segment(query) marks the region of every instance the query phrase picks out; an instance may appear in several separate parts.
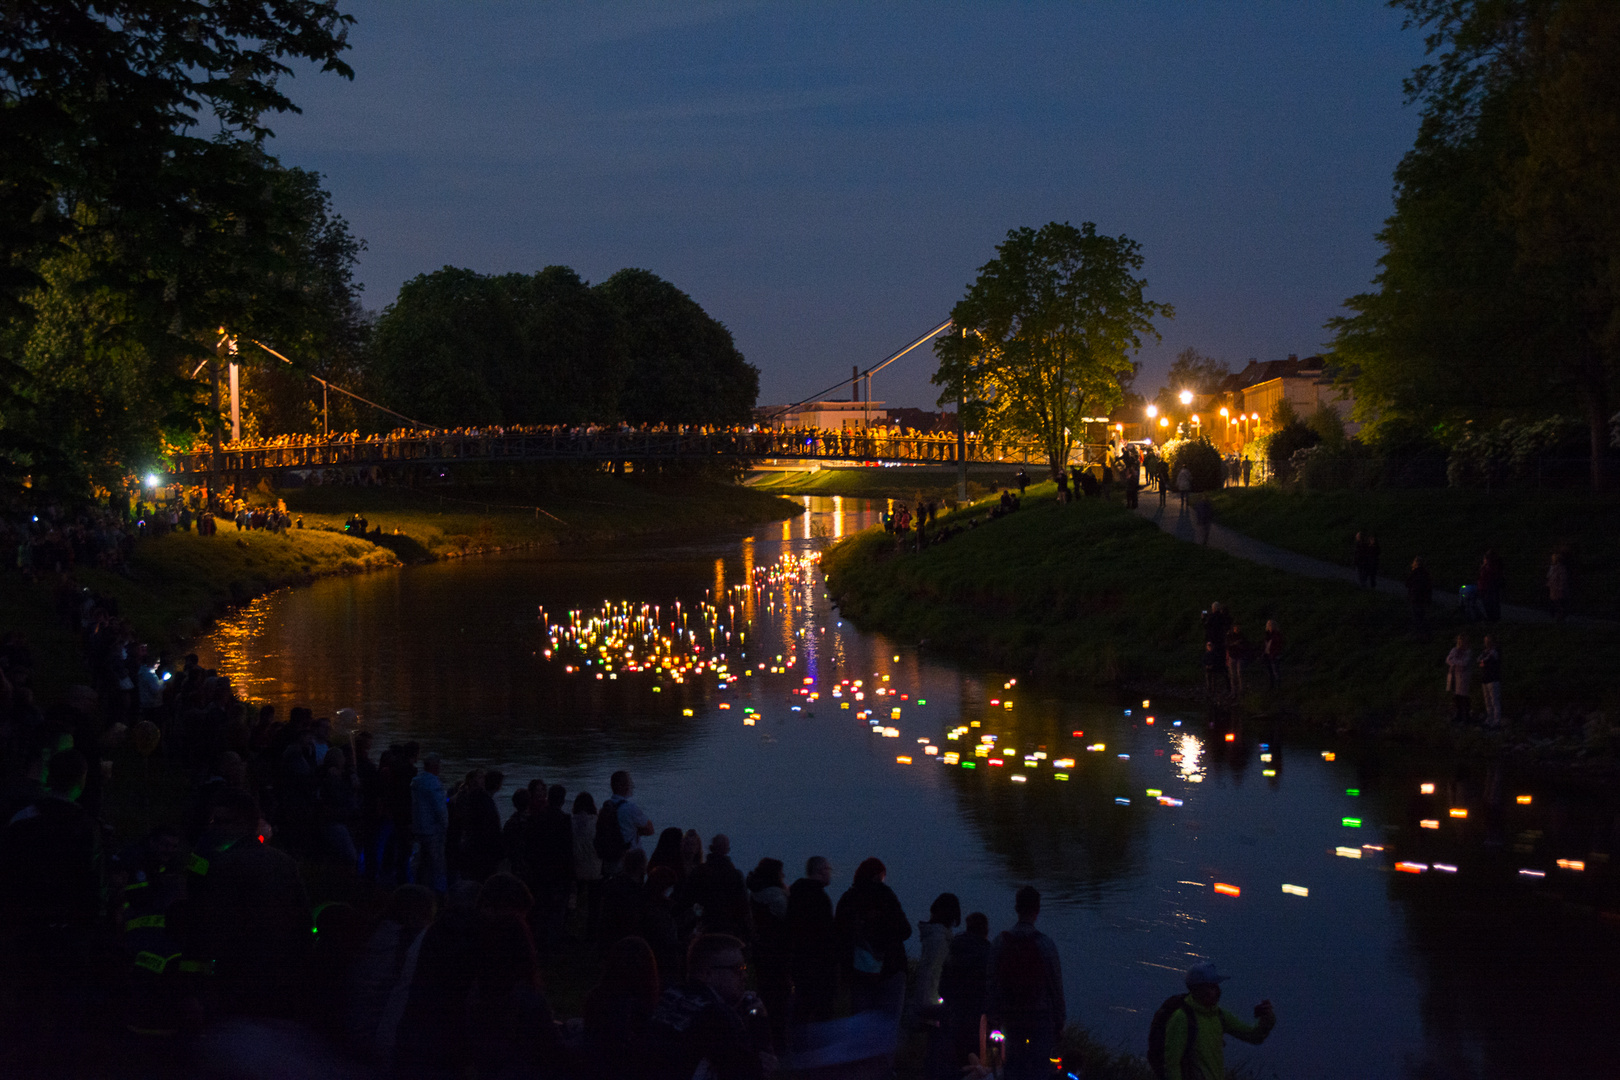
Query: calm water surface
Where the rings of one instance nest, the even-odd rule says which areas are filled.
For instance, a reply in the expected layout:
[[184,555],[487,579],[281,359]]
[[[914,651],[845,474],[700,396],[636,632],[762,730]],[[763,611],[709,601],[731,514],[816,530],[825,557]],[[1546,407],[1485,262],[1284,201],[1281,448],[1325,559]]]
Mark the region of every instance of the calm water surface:
[[[1142,1053],[1151,1012],[1199,957],[1232,971],[1225,1004],[1244,1016],[1261,997],[1275,1002],[1280,1024],[1264,1047],[1232,1046],[1228,1058],[1288,1077],[1620,1075],[1620,1044],[1612,1037],[1620,942],[1610,853],[1617,828],[1616,804],[1605,796],[1529,781],[1494,765],[1384,747],[1342,745],[1266,723],[1217,721],[1191,708],[1116,699],[1103,691],[1010,686],[1017,673],[970,670],[842,622],[824,597],[819,573],[775,575],[773,567],[877,521],[875,503],[814,498],[800,518],[722,539],[461,560],[393,573],[332,580],[266,597],[216,629],[202,657],[256,699],[328,713],[351,706],[382,743],[413,738],[447,757],[447,778],[474,764],[501,767],[517,783],[535,776],[604,796],[610,771],[628,767],[654,824],[728,833],[740,867],[774,854],[795,870],[813,853],[833,859],[839,892],[862,857],[878,855],[913,921],[942,890],[1006,927],[1016,886],[1035,883],[1045,898],[1040,924],[1060,945],[1071,1014],[1110,1041]],[[646,655],[611,647],[607,671],[548,627],[607,615],[646,608],[678,646],[710,643],[703,604],[716,604],[714,649],[737,679],[725,688],[710,670],[681,679],[624,669]],[[983,736],[995,736],[993,757],[973,755]]]

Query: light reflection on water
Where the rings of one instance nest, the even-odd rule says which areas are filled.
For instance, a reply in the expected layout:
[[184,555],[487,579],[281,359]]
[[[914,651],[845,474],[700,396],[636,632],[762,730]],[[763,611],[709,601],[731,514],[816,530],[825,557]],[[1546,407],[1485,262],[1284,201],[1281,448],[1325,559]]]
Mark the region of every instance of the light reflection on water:
[[[1100,692],[1009,686],[1013,673],[972,672],[842,622],[815,579],[747,585],[779,560],[876,522],[873,503],[808,499],[805,514],[726,540],[460,560],[396,573],[330,580],[260,599],[220,626],[200,653],[254,698],[329,714],[353,706],[383,742],[416,738],[458,767],[498,765],[518,784],[534,776],[604,795],[609,772],[627,766],[653,822],[729,833],[740,865],[771,853],[796,868],[812,853],[830,856],[841,884],[864,856],[877,854],[913,920],[945,889],[1001,927],[1010,923],[1012,889],[1034,882],[1047,898],[1040,925],[1060,942],[1071,1013],[1112,1041],[1141,1052],[1149,1017],[1193,960],[1211,956],[1233,971],[1226,1004],[1240,1013],[1264,996],[1277,1003],[1281,1024],[1264,1048],[1232,1047],[1231,1056],[1291,1075],[1473,1075],[1466,1062],[1500,1075],[1617,1070],[1612,1041],[1588,1037],[1603,1022],[1616,936],[1591,915],[1536,899],[1533,888],[1565,887],[1557,871],[1535,887],[1512,879],[1517,867],[1612,849],[1613,812],[1553,794],[1519,806],[1513,780],[1478,763],[1320,742],[1270,725],[1209,730],[1206,716],[1157,704],[1154,724]],[[750,669],[722,691],[711,675],[658,682],[647,672],[568,672],[561,652],[547,659],[546,612],[598,611],[605,602],[693,614],[706,601],[751,647],[724,649],[731,674]],[[1460,865],[1456,877],[1390,873],[1406,857]],[[1000,767],[970,749],[988,734],[1006,757]],[[1596,873],[1569,899],[1605,904]],[[1469,820],[1453,820],[1427,804],[1479,807]],[[1370,846],[1358,860],[1333,856],[1345,844]],[[1439,778],[1441,795],[1419,796],[1418,783]],[[1442,830],[1419,830],[1417,818],[1445,818]],[[1239,887],[1237,897],[1214,894],[1215,881]],[[1284,882],[1308,888],[1308,898],[1282,893]]]

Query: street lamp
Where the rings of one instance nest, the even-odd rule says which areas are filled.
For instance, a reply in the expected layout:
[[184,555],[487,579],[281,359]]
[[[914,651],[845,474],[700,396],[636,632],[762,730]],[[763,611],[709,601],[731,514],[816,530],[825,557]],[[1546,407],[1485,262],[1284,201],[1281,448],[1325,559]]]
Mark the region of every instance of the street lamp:
[[1146,408],[1146,415],[1150,420],[1156,417],[1158,413],[1157,405],[1149,404]]
[[1191,390],[1185,389],[1180,392],[1179,399],[1183,405],[1191,405],[1194,396]]

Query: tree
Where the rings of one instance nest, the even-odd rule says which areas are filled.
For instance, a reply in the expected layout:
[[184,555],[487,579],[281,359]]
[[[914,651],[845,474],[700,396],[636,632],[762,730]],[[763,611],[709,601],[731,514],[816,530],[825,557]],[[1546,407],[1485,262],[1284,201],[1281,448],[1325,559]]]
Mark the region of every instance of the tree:
[[630,423],[732,424],[748,421],[757,396],[759,373],[736,348],[729,330],[677,287],[645,270],[625,268],[594,288],[610,302],[618,318],[620,346],[627,362],[626,379],[619,403],[619,414]]
[[1221,383],[1231,372],[1227,363],[1200,353],[1194,348],[1188,347],[1178,354],[1168,373],[1166,385],[1158,394],[1161,401],[1168,395],[1173,398],[1183,389],[1190,389],[1199,394],[1212,394],[1218,391]]
[[625,368],[614,307],[567,267],[553,266],[534,274],[485,275],[449,267],[408,281],[375,326],[371,356],[378,388],[391,406],[425,422],[450,426],[603,422],[616,419]]
[[1608,417],[1620,367],[1620,224],[1613,194],[1620,182],[1620,106],[1612,89],[1620,77],[1620,10],[1615,5],[1569,0],[1393,0],[1408,13],[1407,24],[1424,28],[1430,58],[1406,82],[1408,97],[1423,104],[1419,136],[1396,171],[1396,209],[1379,238],[1385,247],[1375,291],[1346,301],[1354,314],[1331,321],[1337,357],[1351,375],[1362,414],[1411,419],[1432,427],[1551,413],[1567,403],[1578,403],[1590,430],[1592,481],[1602,487]]
[[[261,148],[271,134],[262,117],[297,109],[276,83],[297,59],[352,78],[341,59],[349,17],[316,0],[217,0],[209,4],[142,0],[99,0],[95,4],[18,0],[0,18],[0,284],[0,366],[13,378],[0,416],[0,452],[14,472],[35,471],[49,458],[62,485],[117,487],[113,473],[133,468],[130,424],[140,428],[142,446],[156,443],[155,423],[193,393],[180,381],[199,359],[211,358],[221,325],[261,335],[282,325],[302,303],[300,290],[287,287],[297,246],[287,241],[295,217],[277,191],[279,167]],[[111,428],[76,410],[72,395],[110,390],[129,395]],[[84,442],[59,454],[46,449],[63,433],[50,418],[76,416]],[[64,384],[28,375],[75,370]],[[75,327],[71,319],[101,319]]]
[[932,382],[944,388],[941,405],[964,393],[971,424],[993,437],[1030,438],[1042,443],[1054,474],[1067,462],[1081,416],[1106,413],[1122,399],[1121,381],[1135,372],[1128,353],[1140,348],[1143,335],[1157,336],[1153,319],[1174,317],[1171,306],[1145,299],[1147,281],[1133,276],[1143,265],[1138,244],[1125,237],[1098,236],[1093,222],[1076,227],[1053,222],[1036,231],[1027,227],[1012,230],[951,313],[957,332],[941,337],[934,345],[939,364]]

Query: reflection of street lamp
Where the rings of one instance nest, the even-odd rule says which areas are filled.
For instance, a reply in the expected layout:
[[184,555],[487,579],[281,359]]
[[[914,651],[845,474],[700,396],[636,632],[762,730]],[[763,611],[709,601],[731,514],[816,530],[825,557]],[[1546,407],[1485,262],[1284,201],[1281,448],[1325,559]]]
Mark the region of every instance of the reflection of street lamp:
[[1180,392],[1179,399],[1183,405],[1191,405],[1194,396],[1192,391],[1184,389]]

